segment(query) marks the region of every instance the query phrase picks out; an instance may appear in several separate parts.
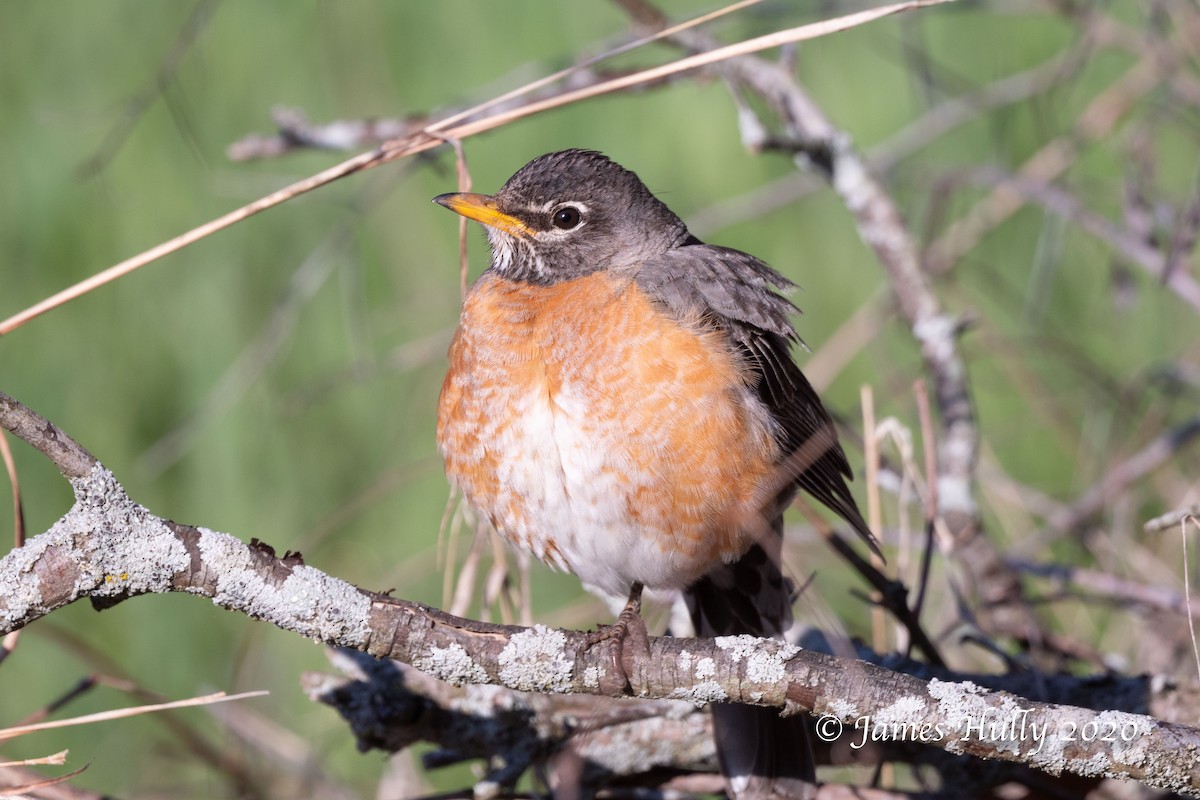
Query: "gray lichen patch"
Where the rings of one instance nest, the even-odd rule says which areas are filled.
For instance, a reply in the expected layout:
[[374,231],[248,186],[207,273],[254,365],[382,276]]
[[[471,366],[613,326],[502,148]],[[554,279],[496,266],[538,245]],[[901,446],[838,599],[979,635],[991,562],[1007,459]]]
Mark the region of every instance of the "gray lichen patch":
[[1150,758],[1149,738],[1158,726],[1156,720],[1148,716],[1109,710],[1098,714],[1094,721],[1095,729],[1101,738],[1112,739],[1112,759],[1122,765],[1138,767],[1145,766]]
[[49,607],[50,601],[44,594],[39,571],[46,568],[54,569],[62,577],[77,587],[79,583],[75,558],[68,548],[59,543],[65,540],[62,520],[53,528],[6,555],[3,560],[4,569],[0,573],[5,577],[0,580],[0,617],[3,621],[6,629],[23,623],[29,614]]
[[268,581],[245,544],[231,536],[201,528],[198,546],[206,568],[212,573],[215,586],[214,603],[243,610],[254,618],[262,619],[315,640],[356,648],[364,646],[368,637],[370,598],[350,584],[303,565],[295,566],[285,579]]
[[889,726],[924,722],[926,703],[923,698],[912,695],[907,695],[899,698],[892,703],[876,712],[872,721],[879,724]]
[[825,712],[832,715],[844,722],[857,719],[860,715],[857,705],[843,698],[836,698],[829,701]]
[[713,703],[728,700],[728,695],[724,688],[717,681],[705,681],[696,684],[689,688],[678,688],[672,691],[670,697],[674,699],[685,700],[698,708]]
[[[188,568],[189,558],[185,547],[163,521],[129,498],[111,473],[98,464],[87,477],[72,482],[77,499],[75,506],[52,528],[51,533],[64,527],[76,534],[75,545],[89,552],[86,562],[90,566],[78,576],[77,588],[100,596],[169,591],[173,577]],[[100,567],[108,567],[111,571],[103,572]]]
[[733,663],[746,662],[745,673],[747,680],[760,685],[772,686],[780,683],[786,678],[786,663],[801,651],[799,647],[782,642],[765,645],[763,641],[751,635],[715,637],[717,647],[729,653]]
[[946,730],[948,741],[947,750],[951,752],[963,752],[963,743],[971,739],[971,730],[994,711],[983,696],[987,690],[969,681],[959,682],[942,681],[935,678],[928,682],[928,695],[938,702],[938,716],[947,721]]
[[[1145,768],[1153,756],[1151,736],[1157,727],[1156,720],[1146,716],[1116,711],[1104,711],[1094,714],[1087,712],[1068,720],[1059,720],[1054,731],[1047,737],[1049,746],[1042,752],[1035,753],[1032,763],[1042,769],[1066,769],[1081,775],[1115,777],[1125,777],[1128,768]],[[1083,748],[1089,755],[1070,758],[1068,748]],[[1104,752],[1096,753],[1092,752],[1096,746],[1104,747]]]
[[564,693],[571,689],[573,667],[564,654],[566,639],[562,632],[538,624],[530,629],[513,635],[498,657],[500,668],[499,678],[509,687],[523,691]]
[[583,686],[587,689],[595,689],[600,686],[601,670],[595,666],[589,666],[584,670],[583,677]]
[[488,678],[486,671],[472,659],[465,649],[457,643],[452,642],[445,648],[433,646],[428,653],[417,656],[413,661],[413,666],[426,674],[440,679],[452,685],[459,686],[485,682]]
[[696,724],[695,718],[700,716],[692,705],[685,703],[671,703],[673,710],[657,717],[645,719],[618,727],[629,730],[629,735],[605,737],[602,745],[593,745],[591,740],[580,741],[578,745],[582,755],[592,764],[609,770],[616,775],[635,775],[647,773],[657,768],[677,769],[681,765],[701,765],[712,762],[715,757],[715,744],[712,736],[687,735],[689,725]]

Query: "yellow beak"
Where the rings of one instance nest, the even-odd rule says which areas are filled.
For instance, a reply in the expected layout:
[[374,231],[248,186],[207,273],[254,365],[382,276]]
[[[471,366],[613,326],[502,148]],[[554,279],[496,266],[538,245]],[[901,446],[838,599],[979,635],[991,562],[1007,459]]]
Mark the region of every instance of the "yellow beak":
[[469,219],[475,220],[486,226],[500,230],[515,236],[529,236],[529,230],[525,223],[515,217],[498,210],[495,199],[491,196],[473,193],[449,193],[436,196],[433,201]]

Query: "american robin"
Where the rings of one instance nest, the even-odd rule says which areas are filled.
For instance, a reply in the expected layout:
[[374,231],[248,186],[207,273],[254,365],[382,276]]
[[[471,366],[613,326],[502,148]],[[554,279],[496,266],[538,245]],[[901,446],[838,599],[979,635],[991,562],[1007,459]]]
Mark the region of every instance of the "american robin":
[[[789,319],[797,309],[777,293],[794,285],[767,264],[744,252],[703,243],[632,173],[595,151],[568,150],[537,157],[512,176],[495,195],[441,194],[434,201],[485,226],[493,261],[466,296],[438,406],[437,440],[450,478],[506,539],[603,593],[629,597],[633,608],[643,587],[684,590],[697,634],[780,636],[791,621],[791,588],[778,567],[782,510],[801,488],[837,513],[875,546],[846,484],[852,474],[827,412],[789,353],[798,337]],[[783,781],[814,779],[797,726],[766,708],[714,705],[718,752],[732,792],[743,797],[791,792]]]

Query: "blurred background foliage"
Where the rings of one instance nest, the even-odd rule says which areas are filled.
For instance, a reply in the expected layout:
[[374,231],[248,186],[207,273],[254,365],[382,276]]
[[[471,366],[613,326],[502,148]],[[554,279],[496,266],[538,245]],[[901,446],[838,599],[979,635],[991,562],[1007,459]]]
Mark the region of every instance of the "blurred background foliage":
[[[0,388],[65,428],[113,470],[134,498],[163,516],[302,551],[307,563],[359,585],[438,605],[445,603],[436,541],[448,494],[433,440],[434,408],[459,302],[456,221],[429,198],[455,188],[453,155],[444,150],[344,180],[244,222],[30,323],[0,340]],[[323,151],[234,164],[224,154],[231,142],[270,127],[273,106],[297,106],[315,121],[434,114],[482,100],[623,40],[629,21],[613,3],[441,0],[436,3],[205,2],[168,4],[55,0],[4,4],[0,51],[0,316],[8,316],[86,276],[342,158]],[[990,534],[1025,557],[1113,565],[1083,537],[1038,536],[1044,523],[989,481],[1000,471],[1052,501],[1069,503],[1121,459],[1194,412],[1200,339],[1195,309],[1067,220],[1027,205],[964,256],[937,284],[949,311],[972,314],[976,326],[963,340],[984,437],[983,504]],[[692,77],[655,89],[605,97],[525,120],[465,142],[475,189],[490,192],[531,157],[563,147],[598,148],[630,168],[707,239],[755,253],[801,284],[799,329],[815,354],[841,366],[814,376],[836,414],[860,430],[859,386],[874,386],[880,411],[916,430],[911,384],[921,371],[912,336],[884,302],[867,308],[878,328],[851,352],[825,353],[822,344],[885,288],[883,275],[839,200],[826,187],[770,209],[745,209],[768,186],[785,194],[801,180],[788,156],[746,152],[728,91],[718,79]],[[263,753],[200,709],[177,715],[222,750],[239,752],[271,778],[266,795],[316,795],[316,773],[370,798],[387,761],[377,753],[359,755],[341,721],[300,693],[300,673],[327,668],[321,647],[185,596],[134,599],[99,615],[81,602],[31,626],[0,673],[0,725],[41,709],[88,674],[121,675],[164,697],[266,688],[272,695],[243,705],[280,753]],[[868,152],[949,98],[1040,65],[1080,43],[1081,29],[1068,4],[963,1],[804,44],[796,54],[796,74],[830,116]],[[1095,47],[1029,99],[988,111],[917,148],[885,176],[915,235],[926,242],[991,188],[982,167],[1010,173],[1053,138],[1069,132],[1083,108],[1141,57],[1118,47]],[[71,748],[71,766],[91,765],[74,784],[128,797],[231,797],[232,785],[157,718],[144,718],[28,737],[4,745],[6,760]],[[1120,217],[1135,136],[1150,140],[1154,198],[1167,237],[1196,184],[1197,110],[1160,91],[1149,93],[1099,141],[1083,141],[1062,183],[1099,214]],[[1193,496],[1196,454],[1184,451],[1090,531],[1118,549],[1136,535],[1136,577],[1176,587],[1181,579],[1177,537],[1140,538],[1141,521]],[[534,617],[549,624],[589,626],[607,615],[571,578],[533,567]],[[857,9],[859,3],[771,1],[712,26],[724,42]],[[14,443],[31,534],[50,526],[71,502],[66,485],[43,458]],[[844,571],[818,542],[800,537],[799,562],[853,634],[868,630]],[[1101,632],[1095,644],[1139,669],[1127,624],[1079,603],[1061,611],[1061,622]],[[1088,3],[1132,31],[1173,24],[1160,3]],[[118,689],[98,688],[68,706],[81,714],[134,702]],[[707,1],[677,0],[661,4],[674,21],[711,9]],[[619,67],[644,65],[675,54],[661,45],[623,57]],[[487,264],[482,235],[469,231],[472,276]],[[12,519],[8,491],[0,493],[0,521]],[[861,466],[861,450],[850,435],[851,462]]]

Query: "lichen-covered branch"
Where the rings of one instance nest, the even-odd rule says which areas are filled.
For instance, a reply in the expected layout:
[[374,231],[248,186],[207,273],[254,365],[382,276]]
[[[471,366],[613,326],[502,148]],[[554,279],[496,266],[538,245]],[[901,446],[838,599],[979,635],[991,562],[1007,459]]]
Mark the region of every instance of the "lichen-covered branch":
[[[0,635],[22,627],[76,600],[87,598],[102,607],[142,593],[183,592],[204,596],[224,607],[327,644],[401,661],[453,685],[492,684],[539,694],[594,694],[683,701],[699,707],[714,702],[739,702],[780,708],[786,713],[808,710],[839,726],[865,726],[867,731],[983,758],[1023,763],[1045,772],[1134,778],[1168,790],[1200,792],[1200,731],[1134,713],[1034,702],[1006,692],[991,692],[970,681],[923,680],[861,661],[844,659],[780,642],[743,636],[696,639],[654,637],[628,670],[622,669],[619,638],[597,643],[582,632],[486,624],[455,617],[422,605],[367,592],[303,564],[296,553],[279,557],[269,548],[252,540],[248,545],[229,535],[163,520],[129,498],[109,470],[96,462],[85,476],[70,478],[77,502],[54,526],[0,560]],[[50,456],[66,474],[83,463],[85,450],[20,404],[5,396],[0,424]]]
[[[577,780],[594,791],[617,782],[646,788],[660,783],[663,775],[716,770],[710,718],[684,701],[618,699],[572,695],[541,695],[482,685],[454,687],[398,662],[376,660],[352,651],[330,651],[331,661],[342,675],[307,673],[303,682],[310,697],[339,711],[355,733],[359,748],[395,752],[422,741],[439,748],[423,757],[427,769],[472,760],[484,760],[490,769],[474,792],[487,796],[532,766],[556,770],[555,756],[567,751],[578,758],[581,768]],[[1049,703],[1066,703],[1101,710],[1151,714],[1157,718],[1183,722],[1197,718],[1196,694],[1147,677],[1042,675],[1027,673],[1003,675],[963,675],[915,661],[876,654],[859,645],[859,658],[923,680],[964,681],[1022,696],[1036,696]],[[956,775],[956,793],[961,796],[983,796],[1007,783],[1047,783],[1020,763],[996,764],[981,770],[970,756],[922,746],[902,736],[872,736],[867,718],[850,723],[826,717],[814,735],[817,764],[873,766],[883,762],[918,764],[936,769],[943,776]],[[1032,727],[1027,729],[1026,745],[1037,747]],[[1021,714],[1016,715],[1013,732],[1019,739]]]

